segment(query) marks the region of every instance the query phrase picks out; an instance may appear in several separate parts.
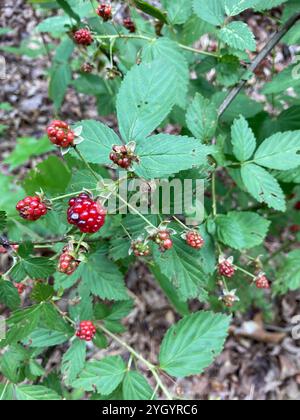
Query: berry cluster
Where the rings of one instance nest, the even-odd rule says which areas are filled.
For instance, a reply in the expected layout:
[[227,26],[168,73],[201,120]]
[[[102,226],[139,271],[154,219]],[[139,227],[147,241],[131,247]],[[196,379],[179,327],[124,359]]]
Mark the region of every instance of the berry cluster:
[[69,206],[67,214],[68,222],[73,225],[77,226],[81,232],[86,233],[94,233],[100,230],[100,229],[104,224],[105,220],[106,212],[99,202],[94,201],[89,195],[85,193],[81,193],[78,197],[72,198],[69,202]]
[[35,221],[39,219],[46,214],[48,210],[45,204],[41,199],[40,197],[36,196],[33,197],[29,196],[18,202],[16,208],[22,218],[27,219],[25,220]]
[[70,128],[67,123],[64,122],[59,120],[55,120],[48,126],[47,131],[47,133],[50,141],[54,144],[63,148],[66,148],[73,145],[74,144],[75,134]]
[[173,242],[171,238],[171,234],[169,230],[165,229],[164,230],[160,230],[153,238],[154,242],[158,244],[161,252],[164,252],[173,248]]
[[152,253],[148,244],[141,240],[137,240],[137,241],[132,242],[131,247],[133,254],[137,257],[145,257],[150,255]]
[[80,340],[91,341],[92,341],[94,337],[96,334],[96,328],[92,322],[90,321],[82,321],[79,326],[78,331],[77,329],[76,335]]
[[99,5],[96,11],[97,15],[102,18],[105,22],[111,19],[112,19],[112,6],[109,4],[104,3],[100,5]]
[[220,257],[218,269],[220,275],[227,278],[232,278],[235,274],[236,269],[235,268],[232,263],[233,263],[233,258],[231,257],[227,259],[223,257]]
[[260,273],[262,274],[259,274],[255,281],[256,287],[259,289],[270,289],[270,283],[265,274],[264,273]]
[[124,145],[120,146],[114,145],[110,154],[110,160],[121,168],[125,169],[129,169],[131,166],[133,162],[137,162],[138,160],[137,156],[135,155],[134,154],[132,148],[129,146]]
[[93,42],[93,38],[90,31],[87,29],[79,29],[74,33],[73,38],[76,44],[80,45],[87,46],[91,45]]
[[83,65],[82,63],[81,70],[84,73],[89,74],[93,72],[94,66],[92,64],[88,63],[84,63]]
[[58,271],[67,275],[70,275],[74,273],[78,267],[80,263],[70,252],[68,248],[69,247],[65,247],[62,254],[60,256],[58,266]]
[[186,237],[186,243],[191,247],[197,249],[201,249],[203,246],[205,242],[199,232],[195,231],[190,231],[186,234],[185,239]]
[[26,288],[26,285],[22,283],[15,283],[14,286],[15,286],[17,290],[19,295],[22,295]]
[[130,17],[123,19],[123,24],[126,29],[127,29],[132,33],[133,33],[137,30],[136,29],[134,22],[131,19]]

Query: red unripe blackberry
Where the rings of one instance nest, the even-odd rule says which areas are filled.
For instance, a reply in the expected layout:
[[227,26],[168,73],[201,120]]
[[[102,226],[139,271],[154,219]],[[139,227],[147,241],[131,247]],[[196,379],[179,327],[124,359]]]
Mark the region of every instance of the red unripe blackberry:
[[74,33],[73,38],[76,44],[80,45],[87,46],[91,45],[93,42],[93,38],[90,31],[87,29],[79,29]]
[[82,321],[79,326],[78,331],[77,329],[76,335],[80,340],[91,341],[93,341],[92,340],[96,334],[96,328],[92,322],[90,321]]
[[294,207],[295,209],[295,210],[299,211],[300,209],[300,201],[296,203]]
[[29,196],[18,202],[16,208],[22,218],[27,219],[25,220],[35,221],[39,219],[43,216],[46,215],[48,210],[46,206],[43,202],[40,197],[36,196],[32,197]]
[[292,225],[290,228],[290,232],[296,234],[294,233],[299,233],[300,231],[300,225]]
[[134,33],[136,30],[135,23],[130,19],[132,18],[128,17],[123,20],[124,27],[130,31],[132,33]]
[[201,235],[197,232],[195,231],[191,231],[186,234],[186,243],[191,247],[197,249],[201,249],[203,246],[205,242]]
[[82,63],[81,70],[82,72],[88,74],[92,73],[92,72],[94,68],[94,66],[92,64],[88,63],[84,63],[83,65]]
[[15,286],[17,290],[19,295],[22,295],[26,288],[26,285],[22,283],[15,283],[14,286]]
[[270,289],[270,283],[265,274],[261,274],[256,278],[255,283],[257,288],[260,289]]
[[218,269],[220,275],[225,277],[228,278],[232,278],[234,275],[236,270],[232,263],[229,259],[225,259],[221,261],[220,261]]
[[155,234],[152,238],[153,241],[159,245],[159,248],[161,252],[164,252],[173,248],[173,242],[171,238],[171,234],[169,230],[163,229],[165,230],[161,230]]
[[100,5],[99,5],[96,11],[97,15],[100,17],[102,17],[104,21],[108,21],[108,20],[112,19],[112,6],[109,4],[104,3]]
[[69,223],[78,227],[81,232],[86,233],[96,233],[103,226],[105,222],[106,212],[99,202],[94,201],[87,193],[83,193],[76,197],[72,198],[69,202],[69,208],[67,212],[67,218]]
[[66,148],[73,145],[75,137],[74,133],[66,122],[58,120],[55,120],[51,122],[47,129],[48,139],[54,144],[63,148]]
[[133,162],[137,162],[138,160],[137,156],[136,156],[130,148],[125,145],[119,146],[115,145],[114,147],[113,145],[112,151],[109,156],[111,161],[118,166],[123,169],[129,169],[131,166]]
[[58,267],[58,271],[67,275],[70,275],[74,273],[78,267],[80,263],[78,260],[76,260],[67,250],[61,254],[59,260]]
[[172,249],[173,245],[173,241],[169,238],[170,239],[167,239],[163,241],[162,240],[161,246],[160,246],[162,250],[168,250]]

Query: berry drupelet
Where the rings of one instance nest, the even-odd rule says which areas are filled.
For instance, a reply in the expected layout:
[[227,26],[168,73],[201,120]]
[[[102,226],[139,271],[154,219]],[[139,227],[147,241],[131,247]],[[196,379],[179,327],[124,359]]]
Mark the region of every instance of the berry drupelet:
[[43,216],[46,215],[48,210],[45,204],[41,199],[40,197],[36,196],[33,197],[29,196],[18,202],[16,208],[22,218],[23,218],[30,221],[35,221],[39,219]]
[[204,245],[205,242],[201,235],[196,231],[191,231],[186,234],[186,244],[195,249],[201,249]]
[[22,295],[24,292],[26,288],[26,285],[22,283],[15,283],[14,285],[17,290],[19,295]]
[[78,331],[77,329],[76,336],[81,340],[88,341],[88,342],[93,340],[93,339],[96,334],[96,328],[92,322],[90,321],[82,321],[79,326]]
[[112,7],[111,5],[106,3],[103,3],[99,5],[96,11],[97,15],[102,18],[105,22],[112,19]]
[[103,226],[105,222],[106,212],[99,202],[93,200],[89,195],[85,193],[81,193],[78,197],[72,198],[69,202],[69,206],[67,214],[68,222],[73,225],[77,226],[81,232],[86,233],[96,233]]
[[74,143],[75,135],[74,133],[66,122],[58,120],[55,120],[48,126],[47,131],[48,137],[50,141],[54,144],[63,148],[66,148],[73,145]]
[[74,33],[73,38],[76,44],[80,45],[87,46],[91,45],[93,42],[93,38],[90,31],[87,29],[79,29]]

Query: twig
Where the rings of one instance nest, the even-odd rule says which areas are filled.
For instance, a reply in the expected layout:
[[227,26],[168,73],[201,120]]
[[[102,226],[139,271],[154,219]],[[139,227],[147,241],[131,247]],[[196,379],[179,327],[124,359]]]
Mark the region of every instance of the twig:
[[300,11],[294,15],[283,25],[281,29],[274,34],[269,41],[262,50],[257,56],[253,62],[248,68],[244,76],[243,80],[241,80],[237,86],[233,88],[220,107],[218,113],[220,118],[241,91],[245,85],[247,81],[247,75],[251,72],[253,73],[270,53],[273,49],[282,39],[287,33],[297,22],[300,18]]

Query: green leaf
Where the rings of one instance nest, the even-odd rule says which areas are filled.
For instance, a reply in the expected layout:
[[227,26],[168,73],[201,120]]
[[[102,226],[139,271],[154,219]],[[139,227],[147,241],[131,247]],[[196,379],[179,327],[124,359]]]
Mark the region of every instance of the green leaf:
[[270,208],[274,208],[276,210],[284,212],[286,209],[285,196],[277,180],[264,169],[254,164],[247,164],[241,167],[241,173],[242,179],[245,185],[247,190],[258,202],[262,203],[266,203]]
[[260,0],[256,7],[256,10],[262,11],[264,10],[268,10],[281,5],[282,4],[288,1],[289,0]]
[[249,212],[230,212],[226,215],[219,215],[216,220],[218,236],[219,240],[226,245],[238,250],[249,249],[259,245],[263,242],[267,234],[270,224],[270,222],[257,214]]
[[81,265],[77,271],[79,277],[82,277],[82,281],[84,285],[91,293],[104,299],[113,300],[127,300],[128,297],[124,283],[123,276],[120,272],[115,264],[109,260],[100,252],[91,255],[88,259],[87,263]]
[[72,25],[76,24],[76,21],[72,21],[68,16],[53,16],[55,17],[50,17],[44,20],[39,24],[36,26],[36,30],[40,32],[48,32],[56,34],[61,33],[65,33],[68,27],[72,26]]
[[1,211],[0,209],[0,232],[3,231],[7,223],[7,216],[5,211]]
[[143,49],[142,56],[143,62],[150,62],[154,60],[163,60],[165,64],[169,64],[171,70],[176,74],[177,82],[177,87],[175,90],[173,86],[173,91],[176,95],[176,104],[184,108],[186,104],[186,98],[188,90],[189,74],[189,69],[187,61],[178,46],[178,44],[168,39],[160,38],[155,41],[150,43],[147,43]]
[[18,342],[28,337],[37,327],[39,321],[42,314],[42,305],[35,305],[24,309],[15,311],[8,320],[9,330],[7,333],[6,338],[0,345],[6,345]]
[[69,4],[68,1],[64,0],[56,0],[59,5],[64,11],[67,15],[74,19],[77,23],[79,25],[81,20],[77,13],[75,13],[75,12]]
[[92,120],[85,120],[78,123],[76,127],[82,127],[81,137],[85,140],[77,146],[80,151],[87,160],[92,163],[99,164],[111,164],[109,157],[113,145],[118,145],[122,144],[120,139],[114,131],[107,126],[99,122]]
[[300,165],[300,130],[296,131],[290,131],[283,133],[278,133],[265,140],[260,146],[256,152],[254,159],[255,163],[262,166],[272,169],[283,170],[287,170],[295,168]]
[[66,342],[70,339],[70,335],[66,333],[60,331],[52,330],[44,328],[38,328],[31,333],[25,340],[25,344],[30,345],[30,347],[47,347],[56,346]]
[[20,297],[16,288],[11,282],[5,280],[0,277],[0,302],[8,307],[13,310],[17,309],[20,305]]
[[28,357],[28,352],[21,346],[18,345],[14,346],[10,346],[8,351],[7,351],[1,356],[0,363],[0,371],[9,381],[14,383],[18,383],[22,374],[21,370],[24,362]]
[[233,125],[231,129],[231,139],[233,146],[233,150],[234,154],[239,161],[243,162],[251,158],[256,148],[256,140],[254,134],[245,118],[241,115],[240,118],[235,120]]
[[22,183],[22,185],[25,190],[27,194],[33,194],[41,189],[48,194],[56,195],[65,191],[70,181],[71,177],[71,172],[63,162],[56,156],[51,156],[45,160],[28,173]]
[[156,7],[155,7],[147,2],[142,0],[133,0],[135,5],[138,9],[151,16],[167,24],[168,22],[167,14]]
[[124,377],[126,370],[126,366],[123,360],[120,356],[109,356],[99,361],[94,361],[86,363],[86,364],[78,379],[73,382],[72,386],[76,388],[81,388],[87,391],[97,391],[103,395],[108,395],[114,391],[122,381]]
[[249,28],[245,22],[235,21],[230,23],[221,29],[219,33],[219,37],[221,41],[234,48],[242,51],[246,50],[255,51],[256,49],[256,44],[255,40],[254,35]]
[[225,19],[225,13],[224,4],[223,0],[209,0],[211,1],[203,0],[193,0],[193,5],[194,11],[200,18],[209,23],[213,25],[218,26],[223,24]]
[[189,313],[189,309],[188,304],[187,302],[183,302],[177,291],[170,281],[166,276],[162,274],[158,266],[156,265],[150,267],[152,273],[162,289],[165,294],[166,295],[176,311],[182,316],[190,314]]
[[181,239],[174,237],[173,239],[174,245],[172,249],[163,255],[158,251],[155,253],[154,258],[156,263],[159,267],[162,274],[167,277],[177,290],[177,292],[182,301],[184,301],[190,298],[198,298],[204,301],[207,299],[207,293],[205,289],[208,281],[208,277],[203,268],[203,262],[198,251],[194,251]]
[[132,401],[141,400],[153,400],[154,396],[154,392],[150,386],[148,382],[139,372],[135,371],[129,371],[126,375],[123,382],[123,394],[124,400]]
[[191,15],[192,13],[192,1],[190,0],[162,0],[162,4],[166,9],[168,13],[168,19],[172,25],[179,25],[185,23]]
[[288,67],[273,77],[272,81],[265,84],[263,90],[262,88],[262,93],[267,95],[272,94],[276,94],[281,93],[291,88],[299,88],[300,84],[300,77],[294,77],[293,74],[294,71],[297,71],[298,64]]
[[71,386],[73,382],[84,367],[85,363],[86,355],[86,343],[76,338],[72,343],[72,344],[68,350],[64,355],[62,361],[61,368],[63,379],[67,386]]
[[50,151],[54,150],[54,146],[50,143],[48,138],[44,137],[38,140],[35,138],[25,137],[17,139],[17,144],[13,152],[9,156],[5,158],[4,163],[10,165],[10,170],[14,170],[25,163],[31,158],[35,156],[39,156]]
[[127,74],[121,86],[117,99],[117,112],[120,131],[123,138],[126,142],[142,140],[160,125],[170,112],[176,100],[177,74],[169,64],[160,60],[149,63],[144,63],[138,66],[134,66]]
[[152,136],[139,142],[136,148],[136,153],[140,159],[140,162],[134,170],[137,175],[143,178],[148,179],[167,177],[180,171],[194,167],[198,167],[207,163],[207,156],[212,151],[211,147],[203,145],[198,140],[184,136],[175,136],[164,134],[157,134],[159,135]]
[[221,314],[215,314],[212,312],[198,312],[187,316],[169,329],[164,338],[161,347],[159,356],[160,368],[169,374],[176,377],[183,377],[195,374],[201,374],[205,368],[211,364],[217,355],[221,354],[228,331],[231,318]]
[[43,283],[36,283],[31,293],[31,299],[37,303],[44,302],[51,299],[54,295],[54,289],[51,285]]
[[70,67],[66,62],[61,64],[54,64],[53,68],[52,68],[50,81],[49,88],[49,97],[53,102],[56,110],[59,110],[64,100],[67,89],[72,79],[72,72]]
[[281,290],[285,293],[289,290],[298,290],[300,286],[300,250],[296,250],[289,253],[284,261],[283,265],[278,272],[277,275],[275,286],[281,285]]
[[54,391],[50,389],[43,386],[37,385],[20,385],[15,387],[15,391],[17,400],[31,401],[34,400],[38,401],[53,400],[61,400],[61,397]]
[[218,115],[217,110],[214,104],[204,97],[198,93],[197,93],[193,101],[189,107],[187,111],[186,119],[188,128],[194,136],[202,141],[202,142],[210,140],[215,134],[217,126],[218,120]]
[[230,16],[235,16],[241,13],[247,9],[256,7],[260,2],[262,0],[225,0],[225,10],[227,15]]
[[55,262],[45,257],[30,257],[26,259],[21,259],[13,268],[11,272],[11,277],[16,281],[22,281],[24,277],[23,278],[24,273],[32,279],[36,279],[47,278],[56,271],[56,267]]

